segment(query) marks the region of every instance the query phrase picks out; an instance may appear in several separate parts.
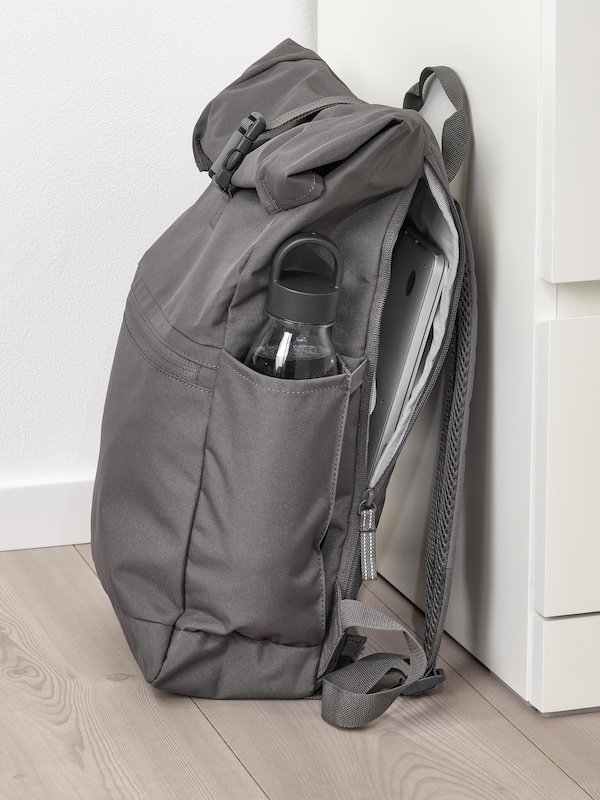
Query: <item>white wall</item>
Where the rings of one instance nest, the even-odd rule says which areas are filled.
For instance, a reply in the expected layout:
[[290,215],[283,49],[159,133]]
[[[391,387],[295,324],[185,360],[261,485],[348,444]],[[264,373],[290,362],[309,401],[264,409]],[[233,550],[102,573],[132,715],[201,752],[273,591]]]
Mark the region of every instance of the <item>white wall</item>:
[[[194,165],[190,142],[194,123],[207,102],[251,63],[288,36],[313,49],[316,45],[316,0],[261,0],[260,4],[228,0],[156,0],[151,3],[100,0],[86,4],[73,0],[4,0],[0,7],[0,202],[2,219],[0,242],[1,305],[0,366],[0,549],[87,539],[86,504],[95,470],[104,395],[127,290],[141,254],[196,198],[206,184]],[[27,509],[48,502],[49,495],[58,515],[56,525],[49,516],[44,532]],[[36,493],[35,486],[56,483],[56,492]]]

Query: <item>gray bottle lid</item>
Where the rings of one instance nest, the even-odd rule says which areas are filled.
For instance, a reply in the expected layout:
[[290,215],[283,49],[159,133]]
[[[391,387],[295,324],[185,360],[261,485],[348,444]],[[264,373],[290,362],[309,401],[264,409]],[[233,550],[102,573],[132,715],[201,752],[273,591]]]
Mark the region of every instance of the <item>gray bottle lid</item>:
[[[302,324],[329,325],[335,321],[339,297],[343,276],[343,259],[337,246],[328,238],[315,232],[303,232],[290,237],[278,248],[273,259],[269,282],[266,305],[267,312],[282,319]],[[333,267],[314,252],[314,247],[322,247],[333,256]]]

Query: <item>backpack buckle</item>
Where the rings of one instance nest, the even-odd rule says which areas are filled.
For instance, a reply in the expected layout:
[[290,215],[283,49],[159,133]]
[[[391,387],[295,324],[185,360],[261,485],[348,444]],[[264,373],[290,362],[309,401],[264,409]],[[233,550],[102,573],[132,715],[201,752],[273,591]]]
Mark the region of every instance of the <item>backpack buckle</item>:
[[419,696],[424,692],[428,691],[443,682],[446,678],[446,676],[443,669],[439,668],[433,670],[431,674],[425,676],[410,685],[408,689],[402,693],[405,696]]
[[242,121],[240,126],[231,136],[222,152],[213,163],[208,174],[219,188],[228,193],[233,174],[239,167],[245,157],[249,153],[260,134],[264,131],[266,124],[264,117],[259,112],[252,112],[247,118]]

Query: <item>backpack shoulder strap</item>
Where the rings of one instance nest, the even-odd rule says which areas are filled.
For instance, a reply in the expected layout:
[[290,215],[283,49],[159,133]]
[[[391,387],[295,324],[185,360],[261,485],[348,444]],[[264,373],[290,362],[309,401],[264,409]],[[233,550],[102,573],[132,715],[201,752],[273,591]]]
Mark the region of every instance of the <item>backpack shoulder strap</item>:
[[449,598],[456,546],[460,506],[458,501],[463,489],[470,401],[472,397],[477,326],[476,286],[474,278],[472,248],[462,209],[456,204],[462,222],[466,261],[453,333],[446,361],[446,381],[443,412],[443,422],[426,550],[426,589],[424,647],[427,657],[426,677],[432,673],[440,645]]
[[470,398],[472,393],[474,366],[474,347],[477,321],[471,245],[461,208],[458,208],[464,231],[466,263],[452,339],[446,361],[447,369],[443,415],[443,425],[426,553],[426,603],[423,647],[404,626],[381,612],[353,599],[341,599],[340,604],[340,625],[342,632],[353,628],[393,631],[404,635],[409,654],[374,653],[324,675],[322,682],[322,716],[329,723],[339,727],[354,728],[365,725],[384,713],[399,695],[417,695],[444,681],[444,672],[435,666],[443,631],[451,584],[459,516],[459,499],[463,484]]
[[422,71],[419,82],[409,89],[404,98],[404,108],[420,111],[424,105],[425,99],[424,92],[425,84],[430,76],[436,75],[448,98],[456,110],[445,122],[442,131],[442,138],[441,149],[444,162],[449,182],[454,179],[467,155],[470,143],[471,131],[466,110],[466,101],[463,87],[457,75],[451,68],[443,66],[427,67]]
[[[462,231],[459,259],[464,265],[456,315],[446,362],[446,380],[442,417],[443,421],[426,549],[426,590],[423,644],[427,659],[427,665],[423,679],[405,693],[418,692],[428,687],[427,683],[436,672],[435,664],[441,641],[449,598],[455,555],[460,506],[459,500],[463,489],[470,402],[473,388],[477,323],[476,288],[472,247],[464,213],[459,204],[454,202]],[[468,153],[471,135],[466,109],[465,93],[459,78],[450,67],[439,66],[424,68],[418,82],[405,94],[404,107],[419,110],[423,107],[425,82],[434,74],[456,110],[444,123],[442,134],[442,154],[449,182],[455,177]]]
[[[477,326],[476,288],[472,247],[463,211],[456,202],[457,215],[462,229],[460,260],[464,266],[453,329],[446,360],[446,381],[444,393],[443,421],[426,551],[426,595],[423,646],[400,624],[383,614],[357,601],[346,599],[341,601],[341,621],[343,630],[355,627],[397,631],[403,634],[408,646],[408,656],[377,653],[353,662],[324,676],[322,690],[324,720],[341,727],[358,727],[371,721],[383,713],[398,696],[419,694],[442,682],[446,675],[435,666],[442,637],[450,592],[459,520],[459,500],[463,488],[470,401],[472,397]],[[434,71],[457,111],[444,125],[446,135],[442,150],[449,180],[455,176],[468,152],[470,131],[466,116],[462,86],[453,71],[447,68],[436,67],[423,70],[420,82],[407,93],[410,105],[405,101],[405,107],[421,108],[424,82]]]

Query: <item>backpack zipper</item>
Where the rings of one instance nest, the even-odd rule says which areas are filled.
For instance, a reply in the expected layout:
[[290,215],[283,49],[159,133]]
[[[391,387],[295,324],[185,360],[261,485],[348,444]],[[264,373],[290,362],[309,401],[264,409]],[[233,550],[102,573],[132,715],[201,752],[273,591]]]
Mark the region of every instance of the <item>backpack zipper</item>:
[[[343,596],[347,597],[352,588],[352,576],[359,572],[359,559],[362,580],[373,580],[377,579],[376,556],[376,539],[375,520],[377,516],[377,508],[375,500],[392,470],[398,455],[404,445],[442,370],[453,333],[453,327],[447,325],[439,350],[427,381],[402,435],[386,458],[386,463],[375,482],[367,485],[362,495],[358,510],[359,520],[359,535],[353,551],[349,566],[344,572],[341,581]],[[396,211],[390,230],[396,232],[396,237],[387,236],[382,249],[381,272],[384,276],[386,289],[380,292],[375,301],[372,315],[373,321],[367,340],[366,355],[369,362],[373,364],[371,379],[373,383],[377,364],[377,348],[375,344],[378,340],[382,314],[388,292],[393,248],[399,231],[405,219],[414,191]],[[459,252],[457,272],[448,318],[455,320],[460,300],[460,292],[456,290],[460,276],[460,265],[465,262],[464,252]],[[459,228],[460,224],[453,201],[450,197],[448,205],[455,225]],[[368,419],[364,466],[366,475],[368,446]],[[383,456],[382,455],[371,473],[377,475]],[[370,413],[371,401],[365,414]]]
[[257,143],[259,144],[286,130],[295,126],[303,120],[316,114],[328,108],[340,105],[364,104],[364,101],[352,96],[330,96],[332,97],[322,98],[312,102],[281,115],[268,124],[258,138]]
[[[378,342],[381,319],[389,287],[393,251],[398,234],[405,219],[419,178],[417,176],[411,191],[404,196],[395,211],[383,243],[378,282],[375,299],[373,306],[365,351],[366,360],[371,367],[371,393],[368,406],[360,412],[367,431],[363,462],[365,481],[367,474],[368,434],[368,419],[370,415],[375,372],[377,364]],[[360,562],[362,580],[373,580],[377,579],[376,558],[376,524],[377,508],[375,502],[375,487],[367,486],[362,495],[358,510],[359,522],[359,534],[351,558],[340,579],[343,596],[347,598],[352,587],[352,576],[357,574]]]

